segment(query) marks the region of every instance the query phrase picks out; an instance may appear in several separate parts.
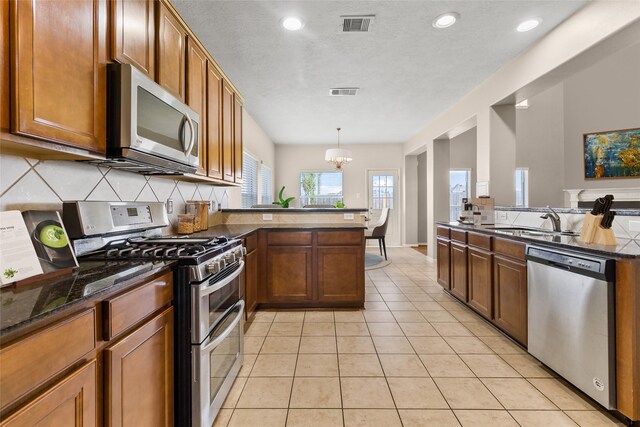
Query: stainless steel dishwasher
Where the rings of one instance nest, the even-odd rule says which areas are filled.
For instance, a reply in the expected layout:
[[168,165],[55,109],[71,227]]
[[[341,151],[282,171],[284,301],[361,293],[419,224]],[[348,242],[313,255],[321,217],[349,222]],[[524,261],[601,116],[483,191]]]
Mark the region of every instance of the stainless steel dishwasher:
[[614,298],[615,260],[580,253],[561,251],[555,249],[528,245],[526,252],[528,272],[528,352],[606,408],[612,409],[616,408]]

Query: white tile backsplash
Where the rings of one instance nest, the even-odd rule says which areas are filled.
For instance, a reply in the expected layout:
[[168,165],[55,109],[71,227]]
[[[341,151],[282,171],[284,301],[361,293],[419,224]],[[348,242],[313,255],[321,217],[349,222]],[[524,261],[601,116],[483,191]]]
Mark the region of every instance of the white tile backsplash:
[[169,220],[174,224],[178,214],[183,213],[186,200],[209,200],[216,209],[219,202],[223,208],[229,208],[230,194],[234,200],[240,201],[240,189],[236,187],[221,187],[208,184],[177,181],[170,177],[148,177],[135,173],[95,166],[80,162],[53,160],[40,161],[12,155],[0,154],[0,210],[61,209],[63,201],[76,200],[103,201],[155,201],[166,202],[168,198],[174,200],[174,210]]

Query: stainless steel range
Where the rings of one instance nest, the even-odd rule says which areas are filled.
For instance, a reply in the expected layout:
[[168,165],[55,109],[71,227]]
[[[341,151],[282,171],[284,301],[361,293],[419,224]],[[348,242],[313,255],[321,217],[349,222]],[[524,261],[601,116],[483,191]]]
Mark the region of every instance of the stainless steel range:
[[203,238],[163,237],[161,228],[169,225],[162,203],[92,202],[64,202],[63,216],[80,260],[118,261],[127,260],[175,260],[174,276],[175,336],[175,426],[211,426],[243,363],[243,332],[244,302],[240,284],[246,250],[238,240],[230,240],[224,237]]

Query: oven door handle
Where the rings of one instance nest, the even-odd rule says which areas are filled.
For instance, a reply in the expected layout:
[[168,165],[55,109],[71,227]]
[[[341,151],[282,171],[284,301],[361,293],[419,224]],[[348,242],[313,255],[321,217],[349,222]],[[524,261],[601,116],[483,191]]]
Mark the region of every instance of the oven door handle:
[[203,297],[208,295],[222,288],[237,278],[242,272],[244,268],[244,261],[240,259],[239,264],[239,268],[235,271],[229,276],[225,278],[221,281],[209,286],[207,282],[199,286],[197,291],[199,300]]
[[[229,326],[223,333],[213,340],[208,343],[203,345],[200,349],[201,353],[209,353],[212,349],[216,347],[230,335],[231,333],[242,319],[243,318],[244,310],[245,305],[244,300],[240,300],[228,311],[230,312],[234,311],[238,306],[240,307],[239,311],[236,317]],[[224,322],[224,318],[220,320]]]

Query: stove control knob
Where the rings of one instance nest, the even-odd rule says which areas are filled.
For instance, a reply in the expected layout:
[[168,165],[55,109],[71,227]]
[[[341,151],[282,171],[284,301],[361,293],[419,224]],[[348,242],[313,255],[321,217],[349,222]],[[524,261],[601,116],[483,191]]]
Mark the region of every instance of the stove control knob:
[[206,272],[209,274],[215,274],[219,272],[220,270],[220,263],[216,261],[207,264],[206,268]]
[[233,253],[229,253],[225,255],[225,261],[230,264],[236,261],[236,255]]

